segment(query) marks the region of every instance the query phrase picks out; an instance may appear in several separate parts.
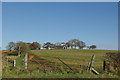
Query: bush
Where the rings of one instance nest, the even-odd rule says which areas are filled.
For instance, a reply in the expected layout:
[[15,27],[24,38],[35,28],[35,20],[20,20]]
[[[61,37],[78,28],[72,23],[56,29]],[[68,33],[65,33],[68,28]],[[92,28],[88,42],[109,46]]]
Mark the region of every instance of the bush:
[[116,74],[120,75],[120,52],[116,53],[106,53],[107,61],[107,69],[109,72],[118,73]]

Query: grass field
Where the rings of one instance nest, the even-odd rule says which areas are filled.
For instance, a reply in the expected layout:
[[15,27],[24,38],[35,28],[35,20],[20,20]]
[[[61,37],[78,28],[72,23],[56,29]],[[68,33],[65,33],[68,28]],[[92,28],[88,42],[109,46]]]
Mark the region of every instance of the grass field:
[[[75,63],[80,64],[85,68],[87,67],[88,63],[88,61],[89,63],[93,54],[95,55],[94,63],[93,65],[94,69],[98,71],[101,74],[97,75],[93,74],[92,72],[88,72],[85,70],[79,70],[79,72],[77,73],[67,73],[66,71],[62,70],[63,71],[62,73],[59,71],[46,71],[46,73],[36,68],[37,67],[42,68],[40,69],[45,68],[39,65],[32,65],[32,63],[30,60],[28,63],[28,69],[32,70],[30,71],[32,72],[27,72],[24,70],[23,57],[8,56],[6,55],[4,56],[10,57],[14,57],[14,60],[15,58],[17,62],[16,65],[16,69],[10,69],[11,64],[7,64],[8,66],[9,67],[5,67],[6,64],[4,62],[3,67],[3,78],[118,78],[120,77],[116,75],[102,70],[103,60],[104,62],[105,57],[105,53],[112,52],[118,52],[115,50],[86,50],[72,49],[69,49],[65,50],[31,50],[29,54],[31,55],[35,55],[38,57],[34,59],[40,59],[48,61],[55,61],[60,62],[60,60],[52,58],[44,57],[42,56],[58,57],[67,58],[69,59],[61,59],[63,62],[68,63]],[[46,63],[49,64],[54,65],[65,66],[64,64],[56,63]],[[71,67],[79,68],[79,65],[73,65],[69,64],[70,68]],[[71,60],[73,59],[81,59],[79,60]]]

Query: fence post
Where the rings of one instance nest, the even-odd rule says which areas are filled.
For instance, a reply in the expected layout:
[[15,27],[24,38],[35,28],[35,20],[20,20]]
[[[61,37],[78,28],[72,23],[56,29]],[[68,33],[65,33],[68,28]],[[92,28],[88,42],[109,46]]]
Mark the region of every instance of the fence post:
[[88,70],[91,70],[91,68],[94,62],[95,56],[96,55],[92,55],[91,61],[88,66]]
[[106,66],[106,61],[104,59],[103,64],[103,69],[105,72]]
[[98,72],[93,68],[91,68],[91,70],[94,74],[98,75],[100,73]]
[[28,63],[28,53],[26,53],[25,56],[25,68],[27,71]]
[[15,69],[16,65],[16,60],[14,60],[13,62],[13,66]]

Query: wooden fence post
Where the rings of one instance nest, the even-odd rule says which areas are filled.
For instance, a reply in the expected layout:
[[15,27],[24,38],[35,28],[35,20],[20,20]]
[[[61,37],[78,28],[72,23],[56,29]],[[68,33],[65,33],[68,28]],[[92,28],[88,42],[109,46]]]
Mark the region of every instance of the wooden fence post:
[[92,55],[91,62],[89,62],[88,67],[87,71],[88,70],[89,70],[93,72],[94,74],[98,75],[100,73],[98,72],[93,68],[92,69],[93,62],[94,64],[95,55]]
[[13,62],[13,66],[15,69],[16,65],[16,60],[14,60]]
[[91,70],[94,74],[98,75],[100,73],[98,72],[93,68],[91,68]]
[[103,69],[105,72],[106,66],[106,61],[104,59],[103,64]]
[[92,55],[91,61],[88,66],[88,70],[91,70],[91,68],[94,62],[95,56],[96,55]]
[[28,53],[26,53],[25,56],[25,68],[27,71],[28,67]]

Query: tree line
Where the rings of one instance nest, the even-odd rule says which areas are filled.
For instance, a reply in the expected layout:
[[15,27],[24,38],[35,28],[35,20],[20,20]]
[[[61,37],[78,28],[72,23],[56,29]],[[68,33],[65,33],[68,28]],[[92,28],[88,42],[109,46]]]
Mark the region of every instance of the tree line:
[[6,48],[8,49],[6,50],[22,50],[20,51],[24,50],[22,51],[27,50],[40,50],[42,48],[50,50],[51,49],[78,49],[76,48],[81,49],[82,49],[86,47],[89,49],[95,49],[96,47],[96,45],[86,46],[86,43],[82,41],[81,41],[78,39],[72,39],[67,42],[58,42],[54,44],[50,42],[47,42],[42,45],[40,43],[36,42],[29,43],[20,41],[15,43],[16,42],[9,42]]

